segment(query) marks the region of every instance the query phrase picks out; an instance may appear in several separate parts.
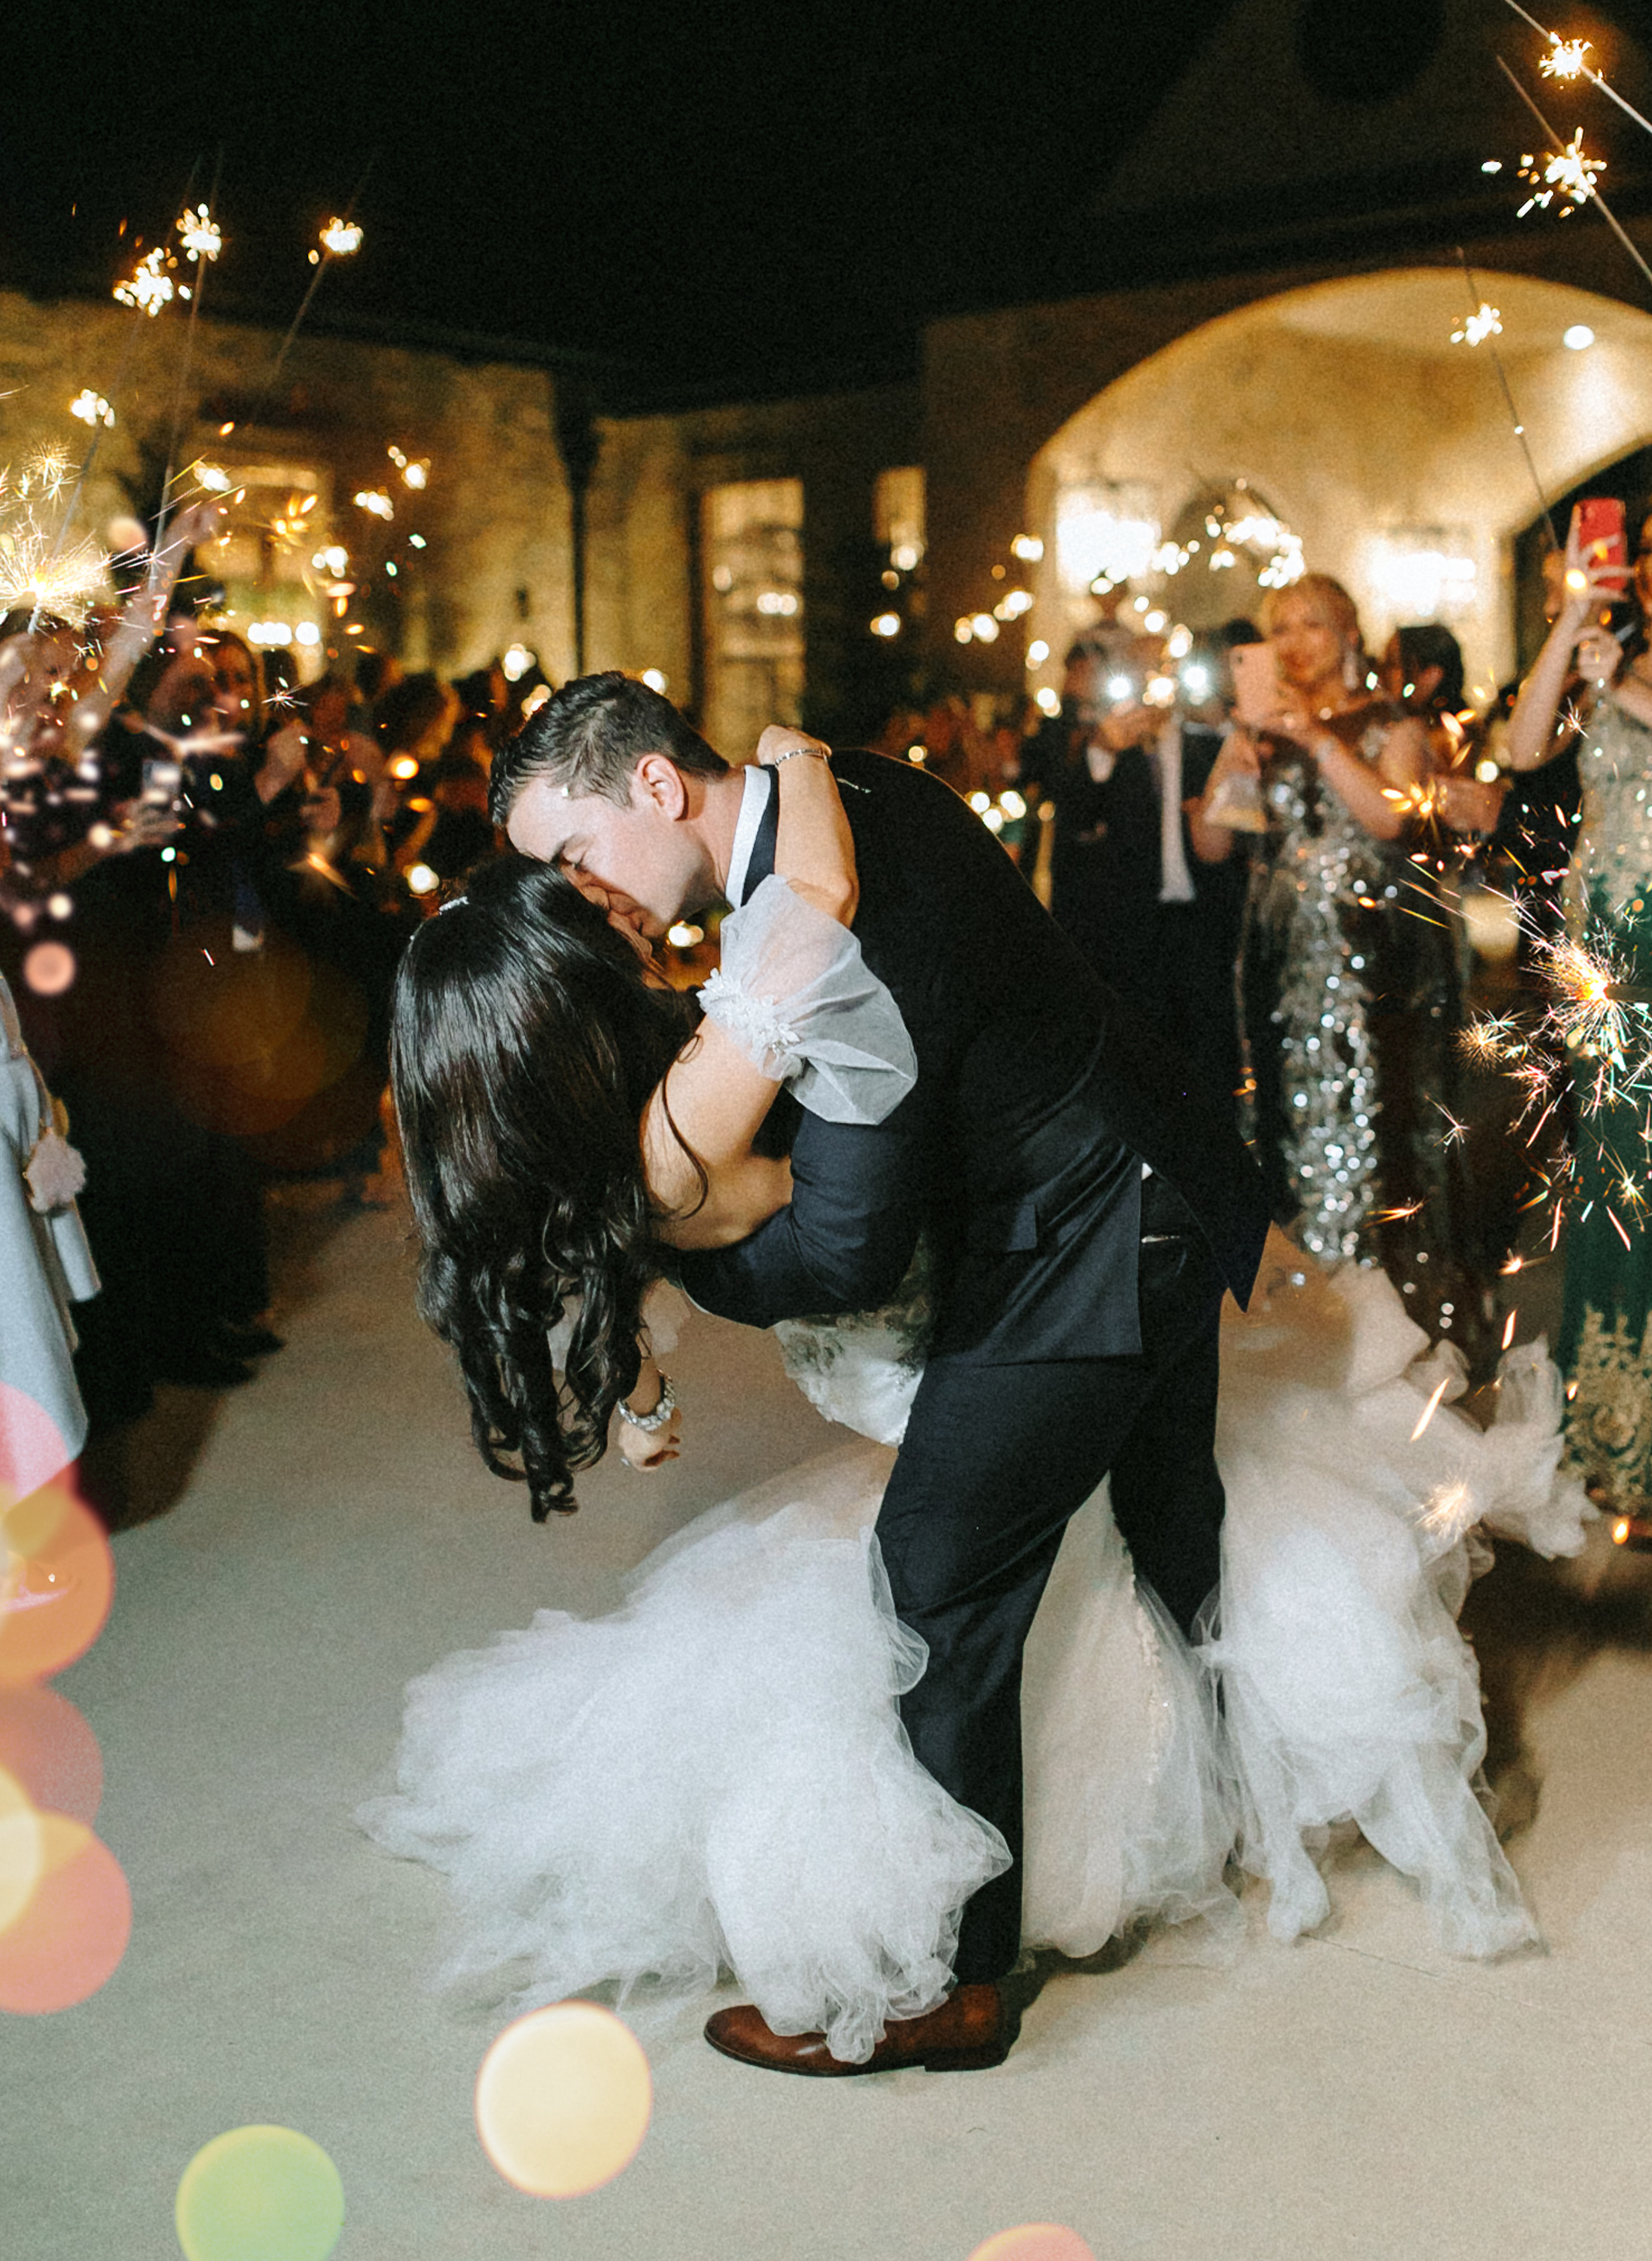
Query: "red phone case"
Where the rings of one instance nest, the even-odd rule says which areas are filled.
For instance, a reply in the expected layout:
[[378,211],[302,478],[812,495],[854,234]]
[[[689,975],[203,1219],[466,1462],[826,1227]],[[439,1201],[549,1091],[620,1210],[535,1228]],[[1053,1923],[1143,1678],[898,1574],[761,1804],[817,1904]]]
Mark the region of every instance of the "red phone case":
[[1577,506],[1575,520],[1584,564],[1609,572],[1620,593],[1627,585],[1628,563],[1624,505],[1615,497],[1586,498]]

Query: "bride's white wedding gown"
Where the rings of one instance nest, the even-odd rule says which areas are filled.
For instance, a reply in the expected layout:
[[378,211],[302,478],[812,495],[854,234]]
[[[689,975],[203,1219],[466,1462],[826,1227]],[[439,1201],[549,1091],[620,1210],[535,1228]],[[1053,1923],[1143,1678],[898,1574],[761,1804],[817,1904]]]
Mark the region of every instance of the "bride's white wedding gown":
[[[1443,1943],[1463,1955],[1494,1955],[1536,1934],[1477,1792],[1484,1741],[1475,1662],[1454,1623],[1485,1525],[1552,1554],[1577,1551],[1589,1508],[1578,1486],[1558,1477],[1560,1378],[1538,1343],[1505,1358],[1496,1422],[1485,1432],[1442,1403],[1416,1434],[1439,1382],[1454,1381],[1379,1271],[1266,1275],[1253,1312],[1226,1325],[1217,1447],[1228,1497],[1220,1624],[1196,1657],[1132,1574],[1102,1489],[1071,1522],[1028,1646],[1023,1700],[1027,1790],[1023,1939],[1083,1956],[1142,1920],[1238,1921],[1223,1876],[1231,1852],[1268,1886],[1270,1929],[1287,1939],[1323,1920],[1329,1900],[1314,1855],[1328,1825],[1348,1818],[1419,1889]],[[887,2017],[916,2014],[945,1989],[962,1900],[1006,1863],[1002,1839],[944,1793],[909,1754],[895,1700],[922,1669],[922,1645],[894,1621],[870,1531],[893,1451],[869,1442],[828,1454],[698,1518],[634,1572],[623,1606],[594,1620],[547,1610],[487,1649],[453,1655],[411,1686],[394,1795],[358,1816],[379,1843],[447,1874],[457,1922],[449,1977],[495,1976],[520,2008],[607,1984],[703,1991],[729,1970],[777,2031],[826,2030],[836,2055],[864,2058]],[[916,1388],[911,1304],[887,1317],[784,1329],[788,1363],[824,1411],[888,1439]]]
[[[547,1609],[485,1650],[452,1655],[410,1687],[394,1796],[373,1800],[357,1817],[379,1844],[446,1874],[457,1920],[449,1977],[487,1977],[522,2007],[604,1985],[702,1992],[729,1970],[777,2032],[824,2029],[837,2056],[864,2061],[887,2019],[922,2013],[945,1990],[963,1901],[1008,1863],[1003,1841],[917,1766],[898,1719],[897,1697],[923,1670],[923,1644],[894,1620],[871,1528],[920,1371],[926,1310],[920,1280],[890,1312],[779,1328],[787,1367],[824,1413],[873,1439],[830,1453],[700,1517],[634,1572],[621,1608],[592,1620]],[[1329,1824],[1348,1819],[1417,1886],[1443,1942],[1459,1953],[1491,1956],[1536,1934],[1478,1795],[1484,1741],[1475,1662],[1454,1623],[1487,1525],[1552,1555],[1577,1551],[1589,1508],[1579,1485],[1559,1478],[1561,1381],[1540,1342],[1506,1355],[1494,1425],[1485,1432],[1433,1398],[1461,1394],[1454,1351],[1428,1348],[1380,1271],[1266,1271],[1251,1312],[1225,1326],[1217,1450],[1227,1492],[1220,1621],[1196,1655],[1132,1571],[1102,1489],[1071,1521],[1027,1647],[1022,1701],[1026,1769],[1024,1941],[1084,1956],[1142,1920],[1240,1922],[1224,1876],[1231,1855],[1267,1884],[1273,1932],[1289,1939],[1328,1912],[1316,1853]],[[866,1066],[897,1059],[861,975],[820,989],[838,1086],[802,1095],[830,1113]],[[794,959],[765,1023],[732,918],[724,928],[724,1013],[744,1020],[754,1046],[808,1051]],[[784,904],[769,930],[796,939],[798,911]]]

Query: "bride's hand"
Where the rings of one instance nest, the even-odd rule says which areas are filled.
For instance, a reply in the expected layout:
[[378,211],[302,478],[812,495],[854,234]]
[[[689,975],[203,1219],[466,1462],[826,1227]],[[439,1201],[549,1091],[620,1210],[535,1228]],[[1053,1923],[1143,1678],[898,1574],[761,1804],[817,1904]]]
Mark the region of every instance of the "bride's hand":
[[758,765],[772,766],[787,754],[811,752],[829,759],[830,750],[824,743],[794,727],[772,724],[765,728],[758,743],[755,757]]
[[673,1408],[663,1429],[643,1431],[626,1418],[626,1407],[621,1403],[616,1438],[617,1447],[627,1464],[640,1472],[651,1472],[680,1456],[680,1408]]

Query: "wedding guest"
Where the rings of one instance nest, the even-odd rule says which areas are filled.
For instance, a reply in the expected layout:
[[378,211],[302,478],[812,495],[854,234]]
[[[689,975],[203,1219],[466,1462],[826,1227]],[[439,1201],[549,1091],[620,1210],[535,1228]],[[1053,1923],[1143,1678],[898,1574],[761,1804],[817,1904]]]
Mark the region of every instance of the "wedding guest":
[[1239,1084],[1239,1047],[1233,983],[1245,871],[1238,858],[1206,863],[1196,857],[1186,811],[1202,797],[1222,742],[1218,734],[1188,719],[1161,696],[1174,693],[1169,662],[1157,639],[1143,638],[1106,662],[1088,657],[1090,700],[1081,759],[1070,760],[1055,790],[1058,867],[1053,913],[1103,979],[1139,1014],[1153,1022],[1196,1068],[1202,1087],[1224,1104]]
[[[1567,935],[1608,964],[1615,985],[1644,993],[1652,984],[1652,516],[1641,526],[1633,578],[1634,619],[1623,645],[1601,621],[1619,594],[1615,582],[1581,565],[1574,535],[1566,562],[1582,586],[1566,585],[1552,628],[1510,717],[1506,752],[1518,773],[1538,769],[1575,745],[1583,788],[1582,816],[1565,886]],[[1567,1422],[1569,1458],[1611,1510],[1640,1519],[1652,1511],[1652,1237],[1644,1227],[1642,1104],[1629,1089],[1609,1038],[1583,1039],[1574,1052],[1577,1176],[1566,1243],[1565,1299],[1559,1351],[1570,1379]],[[1563,699],[1576,719],[1561,719]]]
[[1432,771],[1425,727],[1368,689],[1368,664],[1353,599],[1333,578],[1311,573],[1268,596],[1261,621],[1278,664],[1279,700],[1269,728],[1231,729],[1191,829],[1197,855],[1221,863],[1235,854],[1235,833],[1210,820],[1220,783],[1239,772],[1259,783],[1265,829],[1254,836],[1241,927],[1240,986],[1246,1080],[1241,1117],[1276,1203],[1297,1209],[1301,1243],[1321,1261],[1381,1262],[1419,1324],[1483,1356],[1490,1322],[1489,1285],[1481,1275],[1461,1144],[1459,976],[1453,940],[1410,856],[1419,836],[1416,809]]

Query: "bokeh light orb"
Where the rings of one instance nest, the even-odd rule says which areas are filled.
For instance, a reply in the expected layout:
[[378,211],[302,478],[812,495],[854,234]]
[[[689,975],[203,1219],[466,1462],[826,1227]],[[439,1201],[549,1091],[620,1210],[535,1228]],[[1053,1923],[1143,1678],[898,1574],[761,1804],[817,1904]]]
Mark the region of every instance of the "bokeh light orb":
[[574,2000],[529,2013],[505,2030],[492,2045],[478,2075],[475,2106],[478,2133],[488,2158],[504,2178],[531,2196],[567,2199],[593,2192],[617,2176],[634,2158],[647,2131],[652,2104],[651,2078],[646,2054],[630,2029],[613,2013],[597,2005]]
[[53,996],[63,994],[72,986],[76,973],[76,961],[73,951],[61,942],[47,941],[34,945],[25,953],[21,971],[28,987],[41,995]]
[[108,1848],[83,1823],[48,1812],[38,1815],[43,1855],[40,1875],[24,1910],[0,1934],[0,2011],[39,2016],[73,2007],[100,1990],[119,1965],[131,1935],[132,1913],[129,1888],[120,1865]]
[[1033,2223],[1002,2231],[980,2244],[969,2257],[969,2261],[1095,2261],[1091,2249],[1081,2237],[1069,2229],[1047,2223]]
[[228,2131],[210,2141],[190,2161],[178,2186],[175,2213],[178,2239],[187,2261],[324,2261],[336,2245],[345,2220],[343,2185],[335,2165],[322,2147],[295,2129],[274,2125],[249,2125]]
[[63,1814],[89,1826],[95,1822],[102,1797],[103,1770],[101,1754],[92,1729],[78,1709],[53,1687],[28,1685],[0,1689],[0,1776],[10,1776],[34,1806]]
[[106,1536],[97,1517],[62,1483],[44,1486],[0,1511],[0,1687],[49,1678],[81,1655],[95,1641],[107,1618],[113,1593],[113,1558]]
[[25,1913],[43,1871],[45,1861],[44,1831],[35,1805],[23,1783],[9,1770],[0,1767],[0,1934]]
[[13,1384],[0,1382],[0,1512],[61,1475],[71,1458],[68,1443],[54,1419],[37,1400]]

